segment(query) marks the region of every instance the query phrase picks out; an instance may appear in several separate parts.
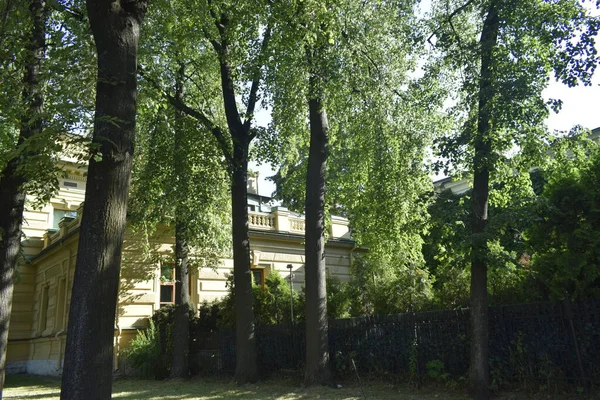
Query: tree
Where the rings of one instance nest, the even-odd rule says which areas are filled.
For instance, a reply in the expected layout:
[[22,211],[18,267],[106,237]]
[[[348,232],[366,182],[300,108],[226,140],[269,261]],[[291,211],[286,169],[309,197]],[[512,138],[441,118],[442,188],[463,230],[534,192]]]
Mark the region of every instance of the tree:
[[325,212],[326,208],[325,195],[327,159],[329,151],[328,134],[329,127],[324,103],[321,78],[322,72],[313,60],[319,56],[321,44],[317,44],[315,48],[306,48],[309,66],[308,100],[309,108],[310,140],[306,183],[305,266],[305,277],[306,299],[305,306],[306,328],[306,355],[305,384],[311,385],[315,383],[328,384],[331,378],[331,372],[329,362],[329,350],[325,255]]
[[[16,266],[20,248],[22,220],[26,195],[26,186],[29,180],[26,163],[40,152],[35,148],[41,144],[36,142],[42,136],[44,95],[40,72],[45,53],[45,41],[47,10],[44,0],[31,0],[29,6],[31,26],[25,51],[23,87],[22,97],[25,110],[20,117],[20,131],[17,143],[17,150],[3,167],[0,177],[0,338],[0,399],[4,385],[6,354]],[[11,3],[7,2],[2,28],[4,33],[8,15],[11,11]]]
[[[449,63],[463,72],[462,93],[457,109],[464,117],[463,129],[459,136],[445,142],[454,144],[441,153],[459,164],[459,159],[466,156],[466,163],[473,173],[473,186],[471,220],[471,384],[476,399],[488,399],[487,310],[488,304],[487,271],[490,240],[488,210],[491,177],[511,146],[520,146],[525,153],[541,143],[544,119],[549,111],[549,105],[544,102],[541,93],[548,83],[550,73],[554,70],[556,78],[572,86],[580,82],[589,84],[590,75],[597,65],[594,37],[598,29],[598,20],[589,17],[577,1],[544,2],[538,1],[516,1],[504,2],[490,0],[455,4],[440,3],[433,13],[437,16],[438,25],[429,39],[436,38],[435,46],[443,49]],[[454,29],[458,23],[461,29]],[[561,103],[554,101],[555,107]]]
[[[154,234],[163,232],[165,226],[175,233],[174,261],[175,271],[175,320],[173,332],[174,344],[171,377],[187,378],[189,374],[187,363],[189,347],[189,315],[192,310],[190,303],[189,276],[203,268],[214,268],[220,263],[220,258],[231,246],[226,232],[230,224],[227,184],[227,178],[216,140],[195,121],[168,104],[159,92],[150,87],[142,87],[138,125],[138,136],[130,203],[130,218],[133,228],[148,238]],[[182,102],[186,96],[202,95],[184,79],[186,66],[182,65],[175,73],[174,96]],[[151,258],[156,256],[151,247],[147,246],[147,256]],[[156,57],[151,48],[144,51],[148,57]],[[163,259],[162,263],[171,264],[172,259]],[[148,19],[152,24],[154,15],[150,15]],[[168,76],[168,71],[160,71]]]
[[[0,283],[1,315],[0,341],[6,340],[10,315],[11,294],[17,260],[21,252],[23,210],[34,208],[47,202],[58,187],[58,176],[61,172],[56,164],[60,155],[77,156],[70,151],[79,148],[85,137],[72,135],[74,130],[79,130],[86,123],[91,89],[87,88],[88,78],[95,68],[89,68],[91,61],[90,42],[85,35],[80,35],[83,26],[82,15],[69,2],[21,2],[7,1],[2,4],[3,13],[0,28],[0,81],[3,95],[0,99],[0,174],[2,192],[0,203],[5,211],[0,218],[2,229],[0,244],[3,261],[0,268],[4,283]],[[4,341],[1,345],[0,372],[3,376],[6,345]]]
[[[190,22],[189,8],[198,7],[197,3],[190,4],[183,2],[177,7],[173,7],[174,16],[178,13],[181,32],[186,34],[177,37],[180,45],[192,39],[196,39],[187,51],[181,51],[181,62],[193,64],[194,70],[187,77],[192,84],[206,90],[207,97],[199,97],[188,103],[181,102],[168,93],[163,93],[172,105],[196,120],[207,130],[211,132],[219,144],[231,179],[232,229],[236,309],[236,381],[241,384],[257,380],[256,355],[256,344],[252,303],[252,290],[248,228],[247,191],[247,171],[250,144],[261,129],[252,126],[261,88],[262,70],[266,61],[265,54],[271,34],[270,15],[271,3],[258,0],[239,5],[209,1],[200,5],[204,12],[194,16]],[[218,88],[219,104],[215,103],[212,75],[212,71],[217,71],[220,83]],[[156,87],[160,87],[160,82],[151,76],[145,75]],[[245,112],[239,113],[239,99],[245,104]]]
[[[176,306],[173,333],[173,339],[174,345],[171,378],[189,378],[189,314],[191,310],[190,297],[190,274],[188,224],[185,207],[180,205],[176,207],[175,222],[175,302]],[[179,172],[175,190],[184,196],[192,194],[188,192],[189,178],[188,167],[183,156],[185,148],[185,136],[183,120],[185,116],[179,109],[175,115],[174,169]],[[182,100],[184,96],[183,84],[185,69],[183,64],[178,71],[175,91],[175,95],[178,100]]]
[[[417,268],[412,256],[421,257],[413,239],[419,240],[419,228],[408,209],[421,209],[423,201],[415,201],[425,189],[427,173],[421,158],[433,131],[431,122],[440,115],[432,111],[439,103],[437,86],[433,84],[432,75],[422,79],[409,79],[406,72],[414,68],[419,46],[414,45],[417,34],[413,30],[412,4],[344,1],[340,3],[290,2],[278,16],[283,20],[274,32],[272,48],[278,50],[274,64],[268,71],[269,92],[273,110],[273,123],[267,135],[261,136],[259,154],[280,167],[276,178],[278,194],[290,208],[307,214],[306,245],[307,271],[312,271],[313,266],[309,264],[310,245],[316,242],[312,235],[321,228],[313,226],[312,213],[327,215],[329,208],[350,218],[355,239],[375,249],[375,258],[390,250],[385,256],[390,257],[393,251],[399,275],[406,276],[404,270]],[[307,273],[307,299],[314,299],[314,305],[307,300],[307,342],[312,334],[320,336],[327,323],[322,319],[309,327],[309,315],[326,303],[317,299],[316,291],[309,295],[309,286],[321,284]],[[307,353],[307,383],[314,377]],[[323,116],[327,116],[327,132],[322,131]],[[327,194],[324,189],[325,174],[327,178]],[[319,379],[325,379],[325,374],[317,374]],[[326,155],[331,161],[325,166]],[[314,345],[322,352],[324,347]],[[398,209],[403,211],[398,219]]]
[[80,230],[77,259],[70,306],[67,342],[61,394],[61,399],[78,399],[91,396],[98,399],[107,399],[111,398],[114,326],[117,297],[120,275],[121,251],[124,233],[129,185],[134,146],[137,84],[137,57],[140,29],[147,7],[145,0],[116,3],[105,0],[87,0],[87,10],[97,50],[98,70],[92,156],[89,163],[84,209]]

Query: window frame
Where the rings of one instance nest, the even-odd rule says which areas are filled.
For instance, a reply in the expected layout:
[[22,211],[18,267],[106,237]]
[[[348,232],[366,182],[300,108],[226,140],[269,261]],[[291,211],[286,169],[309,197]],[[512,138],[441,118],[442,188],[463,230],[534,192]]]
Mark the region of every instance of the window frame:
[[[159,291],[158,296],[159,304],[159,308],[164,306],[169,305],[175,304],[176,287],[175,270],[175,265],[171,263],[161,263],[160,269],[159,282]],[[171,302],[162,302],[162,286],[168,286],[172,287],[171,294]],[[168,266],[171,270],[171,280],[163,280],[163,269],[167,268]]]

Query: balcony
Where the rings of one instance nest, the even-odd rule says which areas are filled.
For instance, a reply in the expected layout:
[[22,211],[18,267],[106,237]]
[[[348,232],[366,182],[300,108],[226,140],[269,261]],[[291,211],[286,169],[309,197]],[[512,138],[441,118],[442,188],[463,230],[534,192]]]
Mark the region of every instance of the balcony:
[[[303,215],[299,215],[291,212],[284,207],[279,206],[273,208],[270,213],[262,212],[249,211],[249,228],[253,230],[266,231],[304,235],[305,229],[305,219]],[[348,221],[344,218],[333,216],[331,218],[331,224],[328,237],[338,239],[350,239],[350,234],[348,225]]]
[[[249,211],[249,229],[263,231],[304,235],[305,229],[305,221],[304,216],[293,213],[288,210],[284,207],[279,206],[273,208],[270,213]],[[46,248],[66,237],[79,228],[83,211],[83,202],[77,210],[77,217],[65,217],[60,220],[58,230],[49,230],[44,234],[43,243],[43,248]],[[329,237],[336,239],[350,239],[350,234],[347,220],[340,217],[332,216],[329,232]]]

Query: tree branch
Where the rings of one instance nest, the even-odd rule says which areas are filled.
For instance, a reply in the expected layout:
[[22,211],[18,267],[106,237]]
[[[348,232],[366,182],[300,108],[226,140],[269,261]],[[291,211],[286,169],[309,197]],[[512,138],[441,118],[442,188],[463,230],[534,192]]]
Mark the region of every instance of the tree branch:
[[83,11],[70,8],[69,7],[58,0],[53,0],[55,1],[49,1],[49,4],[54,10],[65,13],[79,21],[84,21],[85,19],[85,15]]
[[396,89],[392,88],[386,81],[385,83],[385,78],[379,67],[379,66],[372,58],[368,53],[368,52],[363,49],[360,49],[361,52],[373,66],[377,71],[378,75],[380,75],[385,85],[389,89],[400,98],[403,98],[402,94]]
[[[475,1],[473,0],[469,0],[461,6],[456,9],[447,17],[445,22],[449,24],[450,24],[451,27],[455,35],[459,40],[460,42],[460,38],[457,33],[452,23],[452,19],[457,15],[463,11]],[[427,41],[432,47],[436,47],[435,46],[431,41],[432,38],[437,35],[437,34],[441,28],[441,26],[440,26],[435,30],[434,30],[428,38]]]
[[263,38],[260,51],[257,57],[256,64],[256,73],[252,82],[245,116],[245,120],[243,124],[244,129],[247,131],[249,130],[255,109],[257,98],[258,89],[260,85],[260,81],[262,76],[261,70],[263,65],[262,60],[266,51],[267,50],[271,35],[271,25],[269,24],[266,29]]
[[229,140],[227,138],[222,129],[208,118],[202,111],[190,107],[181,100],[171,95],[162,88],[158,82],[145,74],[145,72],[141,66],[138,66],[138,74],[148,81],[154,88],[160,92],[163,96],[172,106],[197,120],[207,129],[211,132],[217,141],[222,151],[224,156],[230,165],[233,165],[233,156]]

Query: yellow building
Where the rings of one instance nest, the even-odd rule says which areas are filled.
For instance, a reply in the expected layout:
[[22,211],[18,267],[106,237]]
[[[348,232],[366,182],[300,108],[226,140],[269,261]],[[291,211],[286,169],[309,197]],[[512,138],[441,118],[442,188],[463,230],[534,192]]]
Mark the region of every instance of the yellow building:
[[[23,227],[23,261],[19,264],[10,325],[7,361],[7,373],[28,373],[58,376],[62,371],[71,287],[73,280],[77,251],[79,226],[85,190],[85,168],[69,163],[63,163],[65,174],[59,181],[59,190],[49,203],[38,209],[29,208],[25,211]],[[120,292],[115,329],[115,370],[119,365],[117,355],[159,306],[174,302],[173,276],[168,264],[161,265],[160,256],[173,253],[174,233],[165,227],[150,239],[150,246],[155,257],[147,258],[141,247],[141,238],[128,231],[124,242]],[[253,278],[259,285],[270,272],[277,271],[286,279],[290,275],[289,264],[293,265],[294,287],[298,291],[304,284],[304,217],[282,207],[269,205],[270,199],[256,194],[255,186],[249,185],[249,220]],[[333,216],[326,251],[326,261],[329,274],[345,282],[349,279],[351,259],[356,244],[351,240],[347,220]],[[222,297],[227,293],[226,280],[233,267],[232,259],[226,258],[213,269],[200,269],[191,279],[192,302],[196,305]]]

